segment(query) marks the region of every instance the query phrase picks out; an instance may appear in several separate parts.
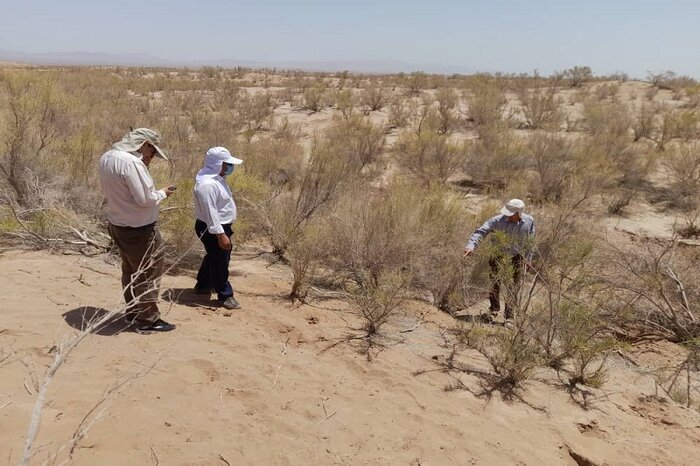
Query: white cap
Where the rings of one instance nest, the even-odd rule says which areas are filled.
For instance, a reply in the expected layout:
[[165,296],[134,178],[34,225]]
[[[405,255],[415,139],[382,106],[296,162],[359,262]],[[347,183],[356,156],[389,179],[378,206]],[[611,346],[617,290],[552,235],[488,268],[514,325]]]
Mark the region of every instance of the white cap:
[[522,200],[518,199],[510,199],[500,211],[501,214],[509,217],[514,215],[517,213],[522,214],[524,210],[525,204]]
[[224,162],[229,164],[238,165],[243,163],[243,160],[233,157],[229,151],[229,150],[223,147],[212,147],[206,152],[205,161],[205,165],[211,167],[220,166]]

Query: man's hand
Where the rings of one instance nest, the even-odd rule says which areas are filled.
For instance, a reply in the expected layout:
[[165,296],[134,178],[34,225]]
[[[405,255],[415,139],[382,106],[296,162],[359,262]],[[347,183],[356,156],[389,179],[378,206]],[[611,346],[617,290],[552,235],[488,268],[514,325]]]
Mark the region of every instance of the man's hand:
[[176,191],[177,187],[175,186],[169,186],[164,190],[167,197],[170,197]]
[[473,249],[465,248],[464,253],[464,257],[466,257],[470,255],[473,251]]
[[221,249],[227,251],[231,251],[232,247],[229,237],[224,233],[222,233],[217,235],[218,244]]

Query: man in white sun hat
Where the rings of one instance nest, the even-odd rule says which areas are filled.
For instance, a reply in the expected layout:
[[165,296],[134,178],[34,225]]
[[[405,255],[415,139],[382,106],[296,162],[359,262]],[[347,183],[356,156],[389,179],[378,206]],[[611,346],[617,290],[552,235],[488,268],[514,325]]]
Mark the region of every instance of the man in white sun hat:
[[175,326],[162,320],[157,305],[161,275],[164,271],[163,243],[157,223],[161,203],[176,191],[173,185],[157,191],[148,169],[155,156],[168,160],[160,147],[160,137],[156,131],[146,128],[139,128],[129,132],[100,158],[99,170],[103,193],[106,199],[105,213],[109,223],[108,230],[121,255],[122,263],[122,288],[127,307],[125,316],[128,323],[134,325],[137,332],[144,334],[155,332],[165,332],[173,330]]
[[489,295],[490,305],[490,320],[493,321],[500,311],[500,294],[501,286],[506,287],[505,312],[506,326],[513,326],[513,309],[522,277],[522,268],[531,261],[533,254],[535,227],[534,217],[524,213],[525,203],[519,199],[510,199],[501,210],[499,214],[489,219],[473,233],[465,248],[464,256],[468,256],[480,245],[484,238],[493,232],[498,232],[495,241],[494,250],[489,262],[492,287]]
[[199,270],[195,287],[196,293],[210,295],[213,289],[223,306],[228,309],[239,309],[240,305],[235,298],[229,279],[229,267],[232,245],[230,239],[232,235],[232,225],[236,219],[237,213],[236,206],[225,177],[234,173],[235,166],[241,164],[243,160],[233,157],[225,147],[212,147],[206,153],[203,168],[196,174],[194,193],[195,217],[196,215],[195,230],[207,251]]

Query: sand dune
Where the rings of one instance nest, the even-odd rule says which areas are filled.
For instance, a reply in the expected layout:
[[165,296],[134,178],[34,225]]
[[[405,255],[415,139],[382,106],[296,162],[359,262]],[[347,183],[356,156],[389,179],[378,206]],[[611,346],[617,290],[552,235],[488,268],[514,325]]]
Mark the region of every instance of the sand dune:
[[[444,391],[457,378],[477,393],[480,386],[475,376],[434,371],[414,376],[416,370],[439,369],[438,362],[450,353],[444,343],[456,321],[422,303],[410,303],[403,314],[386,328],[386,348],[370,363],[350,342],[325,350],[359,323],[345,303],[318,299],[307,305],[293,306],[283,298],[288,288],[288,270],[246,250],[233,258],[234,284],[244,309],[229,313],[197,301],[185,291],[194,281],[188,276],[166,276],[162,288],[178,296],[177,303],[161,305],[178,329],[170,334],[144,336],[125,331],[117,323],[86,340],[57,375],[49,394],[37,445],[44,445],[33,462],[40,465],[46,456],[68,441],[82,419],[114,383],[142,373],[96,410],[103,413],[73,453],[73,465],[177,465],[310,464],[367,465],[570,464],[694,464],[700,444],[700,415],[654,396],[654,382],[621,358],[611,360],[611,378],[602,390],[590,390],[591,409],[582,410],[556,382],[554,375],[542,372],[524,391],[523,401],[479,398],[465,390]],[[16,351],[0,368],[0,453],[12,464],[18,460],[34,397],[32,374],[40,377],[51,358],[52,346],[79,324],[84,305],[90,314],[119,305],[118,266],[99,258],[12,251],[0,256],[0,286],[1,292],[0,352]],[[664,347],[646,347],[645,358],[664,358]],[[472,365],[480,364],[475,354],[464,353],[459,357]]]

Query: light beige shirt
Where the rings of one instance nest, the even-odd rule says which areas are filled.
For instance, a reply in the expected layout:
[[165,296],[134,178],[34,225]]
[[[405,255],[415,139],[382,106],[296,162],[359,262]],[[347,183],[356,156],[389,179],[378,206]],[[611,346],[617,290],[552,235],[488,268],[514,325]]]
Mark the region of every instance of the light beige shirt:
[[150,224],[157,220],[159,213],[159,203],[167,197],[164,190],[156,190],[152,179],[147,168],[140,158],[140,154],[111,149],[100,158],[99,166],[100,176],[103,192],[107,200],[105,211],[108,220],[112,225],[119,226],[138,227]]

